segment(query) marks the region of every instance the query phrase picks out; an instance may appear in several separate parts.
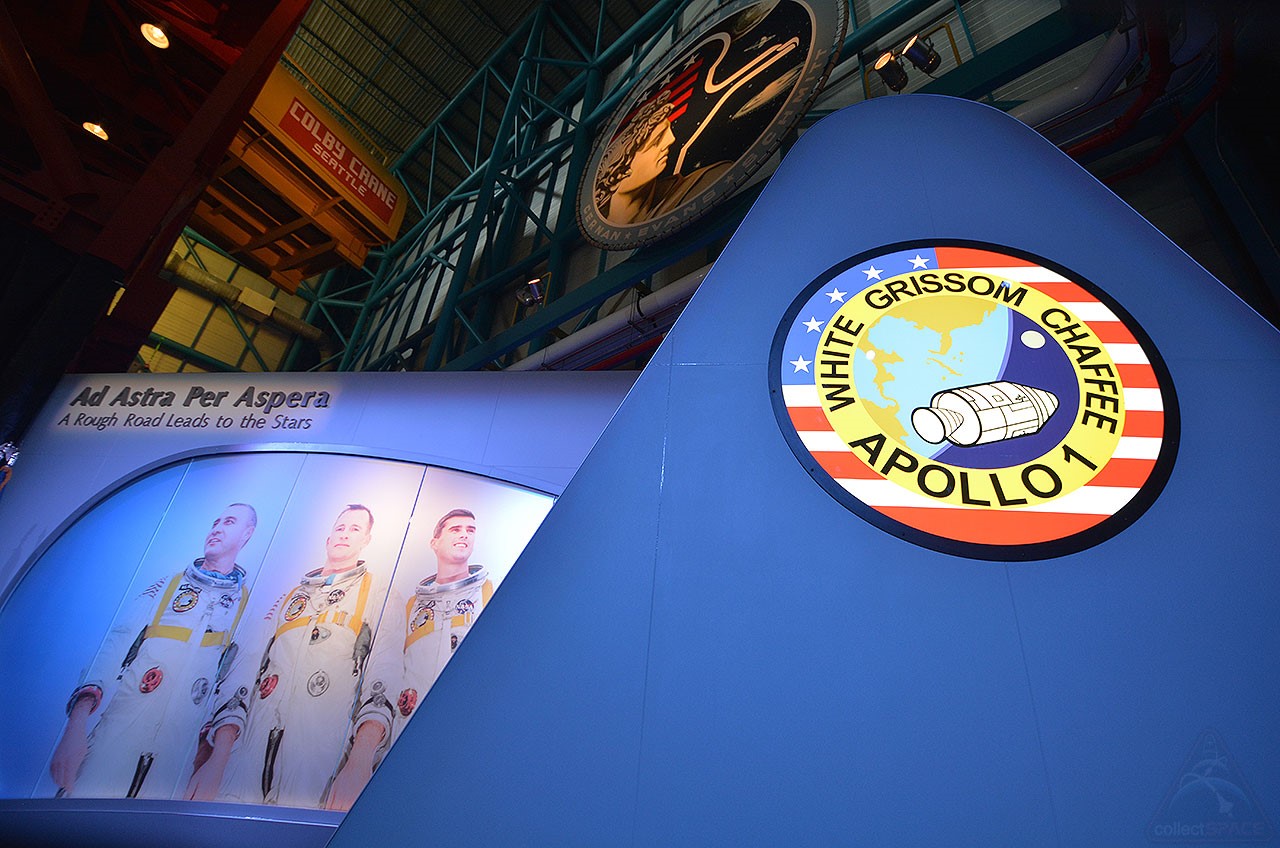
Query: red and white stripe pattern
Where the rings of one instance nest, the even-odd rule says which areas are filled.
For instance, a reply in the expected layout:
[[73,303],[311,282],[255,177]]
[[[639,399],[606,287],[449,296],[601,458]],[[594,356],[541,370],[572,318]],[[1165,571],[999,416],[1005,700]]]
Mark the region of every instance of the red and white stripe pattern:
[[[855,498],[894,520],[927,533],[964,542],[989,545],[1027,545],[1063,539],[1100,524],[1131,501],[1150,478],[1159,457],[1165,431],[1163,398],[1155,370],[1135,337],[1109,307],[1078,284],[1031,262],[976,249],[939,247],[937,251],[939,270],[960,269],[1018,282],[1049,295],[1090,328],[1116,364],[1124,394],[1125,425],[1114,456],[1100,467],[1088,484],[1048,502],[1017,508],[993,508],[955,505],[923,496],[883,477],[853,453],[827,421],[814,385],[783,385],[783,399],[801,441],[825,471]],[[969,471],[975,481],[986,481],[986,470]]]
[[668,122],[674,123],[687,109],[690,98],[699,79],[704,60],[700,54],[687,58],[681,68],[669,71],[669,77],[654,94],[632,108],[618,125],[615,137],[626,127],[643,107],[662,96],[664,92],[670,93],[668,101],[674,108],[667,116]]

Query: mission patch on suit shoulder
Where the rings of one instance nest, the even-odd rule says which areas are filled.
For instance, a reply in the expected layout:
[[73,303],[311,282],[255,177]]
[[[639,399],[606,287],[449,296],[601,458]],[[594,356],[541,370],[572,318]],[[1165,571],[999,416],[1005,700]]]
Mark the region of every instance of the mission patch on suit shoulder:
[[810,285],[793,303],[775,337],[769,371],[774,407],[791,448],[817,482],[845,506],[882,529],[928,548],[979,559],[1020,560],[1058,556],[1093,546],[1130,525],[1154,501],[1169,476],[1178,440],[1178,411],[1170,377],[1152,343],[1130,315],[1095,286],[1067,270],[1010,249],[932,243],[888,248],[841,263]]
[[178,592],[174,597],[171,606],[174,612],[185,612],[195,607],[198,602],[200,593],[200,587],[186,583],[182,583]]
[[434,620],[434,600],[428,602],[424,605],[418,607],[414,612],[413,616],[410,621],[410,631],[415,631],[427,623]]
[[307,594],[299,592],[291,597],[287,604],[284,614],[285,621],[292,621],[297,619],[306,607],[308,599]]

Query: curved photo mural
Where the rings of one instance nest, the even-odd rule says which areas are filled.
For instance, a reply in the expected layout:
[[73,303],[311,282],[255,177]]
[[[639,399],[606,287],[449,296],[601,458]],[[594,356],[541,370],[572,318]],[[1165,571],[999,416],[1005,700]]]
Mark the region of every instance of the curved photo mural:
[[416,711],[553,503],[551,496],[474,474],[408,462],[341,455],[266,452],[213,456],[170,465],[125,485],[85,514],[43,553],[6,605],[7,627],[23,632],[47,631],[52,642],[46,665],[34,651],[12,652],[9,673],[35,684],[28,686],[30,725],[6,763],[3,786],[9,797],[136,798],[211,801],[347,810]]

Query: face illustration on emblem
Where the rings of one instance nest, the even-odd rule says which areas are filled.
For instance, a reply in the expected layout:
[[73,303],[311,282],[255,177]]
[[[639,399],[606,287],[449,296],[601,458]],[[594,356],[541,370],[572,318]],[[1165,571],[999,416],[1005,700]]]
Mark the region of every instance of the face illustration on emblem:
[[669,236],[729,196],[765,163],[817,93],[844,38],[848,17],[838,4],[814,3],[809,0],[730,0],[684,31],[604,123],[578,193],[578,216],[585,238],[604,249],[630,249]]

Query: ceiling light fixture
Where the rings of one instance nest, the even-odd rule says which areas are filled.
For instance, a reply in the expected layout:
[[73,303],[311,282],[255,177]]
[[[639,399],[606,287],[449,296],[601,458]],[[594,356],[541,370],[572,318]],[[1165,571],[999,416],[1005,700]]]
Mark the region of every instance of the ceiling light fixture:
[[520,304],[527,308],[542,303],[545,297],[545,291],[542,283],[551,275],[545,274],[540,277],[528,280],[523,286],[516,291],[516,297]]
[[892,91],[899,92],[906,87],[909,80],[908,76],[901,64],[891,51],[887,51],[878,58],[873,68]]
[[902,51],[902,55],[909,60],[914,67],[923,72],[930,75],[938,69],[941,63],[941,58],[928,39],[923,39],[917,34],[911,38]]
[[91,134],[104,141],[110,140],[108,134],[104,127],[97,123],[89,121],[82,122],[82,128]]
[[166,49],[171,45],[165,29],[162,24],[149,22],[145,22],[140,25],[141,34],[148,43],[160,49]]

